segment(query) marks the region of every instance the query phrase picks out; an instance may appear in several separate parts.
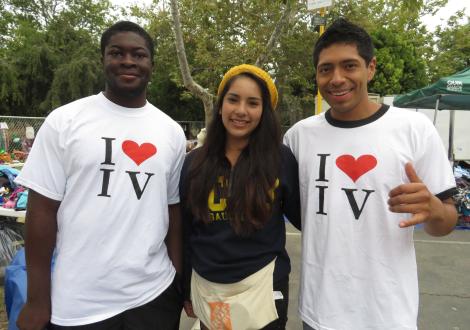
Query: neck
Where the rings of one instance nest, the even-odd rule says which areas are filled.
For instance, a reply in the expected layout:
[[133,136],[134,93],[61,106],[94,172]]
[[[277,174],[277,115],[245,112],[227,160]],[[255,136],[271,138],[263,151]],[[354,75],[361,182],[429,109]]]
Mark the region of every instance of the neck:
[[331,116],[335,119],[345,121],[355,121],[365,119],[371,116],[380,109],[381,105],[367,100],[367,102],[358,105],[353,109],[349,111],[339,111],[332,108],[331,111]]
[[226,145],[225,148],[225,154],[227,158],[230,162],[233,167],[235,165],[237,161],[239,156],[243,150],[248,144],[248,139],[238,140],[231,139],[227,139]]
[[106,89],[103,93],[106,98],[112,102],[120,106],[130,108],[139,108],[145,106],[146,102],[146,92],[144,91],[138,95],[133,96],[127,95],[118,95],[112,92],[108,89]]

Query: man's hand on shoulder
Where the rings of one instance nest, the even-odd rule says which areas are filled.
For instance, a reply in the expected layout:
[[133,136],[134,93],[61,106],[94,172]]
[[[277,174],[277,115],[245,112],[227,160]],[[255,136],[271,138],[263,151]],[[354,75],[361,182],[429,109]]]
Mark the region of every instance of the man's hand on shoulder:
[[399,226],[404,228],[421,223],[425,223],[425,229],[430,235],[437,236],[445,235],[452,231],[455,225],[457,218],[457,213],[454,205],[452,199],[442,201],[430,192],[427,187],[418,176],[411,163],[407,163],[405,167],[405,171],[410,182],[398,186],[391,190],[389,194],[389,198],[388,202],[390,211],[397,213],[408,213],[412,214],[411,218],[400,221]]

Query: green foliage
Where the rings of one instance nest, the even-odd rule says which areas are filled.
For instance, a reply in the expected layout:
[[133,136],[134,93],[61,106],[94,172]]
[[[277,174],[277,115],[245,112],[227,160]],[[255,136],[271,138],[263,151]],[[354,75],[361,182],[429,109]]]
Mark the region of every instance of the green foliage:
[[176,51],[173,38],[173,33],[169,11],[167,10],[152,10],[140,11],[133,7],[134,14],[146,19],[150,22],[147,29],[153,38],[156,45],[153,74],[150,85],[148,87],[148,98],[150,102],[176,120],[181,120],[202,121],[204,118],[203,108],[201,102],[184,88],[180,79]]
[[[444,28],[438,27],[434,35],[434,40],[436,40],[433,48],[434,52],[429,68],[432,81],[437,81],[440,77],[452,75],[454,73],[462,70],[470,65],[470,16],[465,17],[463,11],[460,11],[449,19],[446,26]],[[465,21],[461,24],[459,22],[463,20]]]
[[436,80],[440,77],[454,73],[470,65],[470,18],[466,17],[468,22],[462,23],[464,17],[463,10],[450,18],[445,29],[438,28],[435,33],[426,30],[419,19],[423,16],[429,14],[434,14],[441,8],[447,4],[448,0],[415,0],[411,1],[391,0],[367,0],[359,2],[350,0],[336,3],[335,7],[329,15],[331,20],[342,15],[366,28],[372,36],[376,47],[377,64],[377,73],[370,86],[370,91],[383,95],[404,93],[424,86]]
[[[182,0],[178,2],[181,19],[181,23],[186,53],[193,79],[211,93],[215,94],[219,83],[223,75],[230,67],[243,63],[254,63],[268,41],[274,26],[281,16],[285,3],[278,1],[224,1]],[[204,120],[203,103],[191,95],[184,88],[175,49],[172,25],[169,8],[164,5],[166,1],[155,1],[156,8],[149,15],[149,11],[143,11],[138,15],[149,20],[149,28],[157,43],[155,73],[149,89],[150,96],[155,98],[155,104],[177,119],[196,120]],[[266,67],[276,78],[279,68],[274,54]],[[169,92],[178,93],[176,99]],[[281,49],[279,44],[276,49]]]
[[428,49],[429,34],[420,21],[420,17],[425,14],[434,11],[436,7],[445,4],[447,0],[424,1],[420,0],[407,1],[395,0],[367,0],[359,3],[350,0],[339,3],[330,14],[331,19],[342,16],[364,27],[371,35],[374,43],[377,62],[376,74],[369,86],[369,91],[383,95],[399,94],[423,86],[428,83],[426,59],[425,55]]
[[201,85],[208,88],[211,92],[215,93],[219,82],[223,75],[230,67],[243,63],[254,63],[266,44],[275,25],[282,13],[282,3],[278,1],[259,1],[254,0],[240,1],[227,1],[181,0],[179,4],[181,20],[187,55],[192,71],[193,78]]
[[60,64],[55,71],[54,77],[46,98],[40,105],[40,109],[42,113],[46,113],[51,110],[59,106],[88,95],[96,94],[104,84],[100,59],[100,52],[96,50],[92,51],[88,47],[81,50],[86,54],[80,54],[80,48],[75,54],[70,62]]
[[392,94],[399,94],[409,90],[413,90],[428,83],[425,73],[426,68],[424,60],[420,53],[420,49],[415,46],[412,40],[408,39],[407,35],[397,33],[391,29],[381,27],[371,33],[376,50],[377,66],[376,74],[369,87],[370,92],[377,93],[381,95]]
[[273,56],[276,60],[276,81],[281,97],[281,102],[279,112],[281,116],[281,123],[288,125],[302,118],[312,114],[314,110],[314,98],[316,91],[314,84],[313,49],[314,41],[317,37],[317,33],[313,32],[310,26],[309,14],[303,8],[299,8],[297,15],[291,24],[287,27],[286,32],[281,38],[279,47],[273,51]]
[[7,111],[3,114],[8,115],[12,115],[12,110],[16,106],[22,101],[22,97],[20,93],[18,83],[19,83],[17,75],[11,64],[4,59],[0,59],[0,104],[4,104]]
[[[88,0],[0,0],[0,114],[42,116],[58,106],[99,91],[104,85],[100,60],[99,38],[104,29],[117,19],[111,15],[119,12],[108,1]],[[310,22],[312,15],[300,1],[238,0],[178,0],[186,52],[193,79],[215,94],[222,75],[232,66],[244,63],[254,63],[260,54],[265,53],[268,40],[287,3],[293,6],[293,13],[278,42],[270,51],[264,67],[275,79],[281,97],[279,111],[283,123],[290,124],[313,113],[313,104],[316,91],[314,83],[315,70],[312,61],[313,46],[318,36]],[[437,29],[434,33],[428,32],[419,20],[423,15],[436,12],[448,0],[368,0],[360,1],[346,0],[337,2],[326,16],[328,22],[342,16],[365,27],[372,36],[376,47],[377,73],[370,85],[370,91],[384,95],[401,93],[422,87],[441,76],[451,74],[470,65],[470,19],[461,12],[449,20],[446,27]],[[145,26],[156,42],[155,66],[148,90],[148,100],[177,120],[204,120],[203,103],[184,88],[177,59],[168,0],[155,0],[147,9],[134,6],[121,8],[119,13]]]
[[4,47],[0,48],[0,69],[3,74],[0,80],[0,114],[43,116],[56,107],[75,99],[90,95],[103,87],[98,40],[101,33],[109,24],[108,13],[111,5],[106,1],[80,0],[45,0],[41,1],[25,0],[2,0],[3,8],[0,12],[1,18],[0,30],[5,33],[2,40]]

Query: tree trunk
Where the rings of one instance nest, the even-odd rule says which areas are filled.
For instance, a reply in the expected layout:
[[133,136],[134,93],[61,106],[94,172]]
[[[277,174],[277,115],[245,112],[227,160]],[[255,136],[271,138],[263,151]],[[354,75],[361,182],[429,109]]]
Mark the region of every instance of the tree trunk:
[[202,100],[204,106],[205,120],[205,126],[207,127],[212,117],[214,102],[214,96],[192,79],[186,55],[182,34],[179,11],[178,9],[177,0],[171,0],[170,2],[172,18],[173,18],[173,24],[175,36],[175,42],[179,64],[183,80],[184,86],[195,96]]
[[[183,80],[184,86],[195,96],[202,100],[204,106],[205,118],[205,126],[207,127],[212,117],[215,96],[207,91],[207,90],[194,81],[191,75],[183,41],[181,26],[177,0],[170,0],[171,13],[173,20],[173,25],[175,37],[175,42],[179,64]],[[283,14],[277,23],[265,47],[265,51],[259,55],[255,63],[258,66],[262,66],[267,60],[269,54],[278,41],[281,35],[283,27],[288,24],[292,10],[291,1],[286,1],[286,5]]]

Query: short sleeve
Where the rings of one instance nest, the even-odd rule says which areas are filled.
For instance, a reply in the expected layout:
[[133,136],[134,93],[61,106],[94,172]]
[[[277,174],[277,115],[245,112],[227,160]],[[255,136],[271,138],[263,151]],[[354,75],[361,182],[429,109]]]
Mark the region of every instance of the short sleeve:
[[167,187],[168,205],[180,203],[179,190],[179,184],[181,171],[184,161],[186,153],[186,141],[183,130],[179,128],[175,141],[175,157],[173,158],[173,162],[170,175]]
[[448,193],[455,190],[456,184],[451,165],[449,161],[442,141],[432,123],[425,117],[422,122],[423,128],[420,132],[416,133],[420,135],[418,146],[418,150],[416,150],[416,156],[414,165],[418,175],[420,178],[426,185],[431,193],[439,196],[450,197]]
[[61,137],[59,132],[47,118],[39,130],[25,164],[15,182],[33,190],[38,193],[53,200],[61,201],[65,192],[66,180],[63,161],[64,151],[61,146]]
[[288,130],[285,134],[283,138],[283,144],[290,148],[292,150],[291,142],[292,128]]

